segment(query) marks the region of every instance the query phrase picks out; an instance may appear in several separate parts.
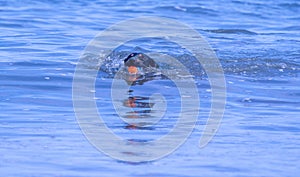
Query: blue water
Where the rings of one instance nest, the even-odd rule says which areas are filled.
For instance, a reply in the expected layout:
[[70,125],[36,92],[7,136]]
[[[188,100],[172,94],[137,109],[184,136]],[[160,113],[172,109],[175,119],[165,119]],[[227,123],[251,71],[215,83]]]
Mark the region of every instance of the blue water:
[[[300,88],[300,3],[296,0],[282,1],[268,0],[264,1],[252,0],[241,1],[237,0],[227,1],[220,0],[207,2],[189,1],[146,1],[142,0],[130,1],[81,1],[77,0],[63,1],[20,1],[16,0],[6,1],[0,0],[0,172],[1,176],[148,176],[188,176],[296,176],[300,171]],[[206,147],[199,149],[198,144],[209,111],[210,85],[205,75],[196,79],[202,107],[195,130],[184,144],[167,157],[154,161],[142,163],[131,163],[119,161],[109,157],[99,151],[88,142],[77,123],[73,108],[72,97],[72,81],[75,68],[79,58],[88,42],[100,31],[122,20],[141,16],[159,16],[174,19],[187,24],[203,35],[215,51],[224,69],[227,86],[227,100],[225,114],[217,134]],[[124,123],[109,126],[119,136],[136,139],[153,139],[169,131],[173,127],[174,119],[160,121],[165,124],[157,125],[154,129],[136,130],[127,129]],[[97,102],[102,114],[108,119],[116,115],[103,93],[109,91],[110,78],[102,78],[98,76],[96,92]],[[161,52],[178,55],[177,50],[168,48],[158,42],[137,41],[138,50]],[[174,89],[174,85],[161,81],[149,82],[145,87],[164,92],[168,89]],[[169,112],[177,112],[179,99],[176,95],[169,98],[175,103]]]

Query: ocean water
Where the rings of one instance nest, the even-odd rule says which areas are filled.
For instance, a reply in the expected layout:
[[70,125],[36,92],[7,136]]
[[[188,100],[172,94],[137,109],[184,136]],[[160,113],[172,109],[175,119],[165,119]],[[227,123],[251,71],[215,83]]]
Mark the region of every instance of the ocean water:
[[[297,0],[281,1],[269,0],[261,1],[255,0],[209,1],[147,1],[143,0],[129,1],[82,1],[78,0],[62,1],[20,1],[16,0],[8,1],[0,1],[0,176],[142,176],[160,176],[164,177],[175,176],[185,177],[200,176],[296,176],[300,171],[300,87],[300,4]],[[210,143],[203,148],[199,148],[199,141],[210,111],[211,101],[211,88],[205,72],[199,72],[195,80],[199,92],[200,104],[200,113],[193,131],[184,144],[166,157],[149,162],[133,163],[114,159],[106,155],[93,146],[84,135],[79,126],[73,109],[72,92],[73,76],[80,57],[88,43],[101,31],[118,22],[141,16],[156,16],[169,18],[186,24],[200,33],[212,47],[221,63],[225,74],[227,95],[225,113],[218,131]],[[165,117],[153,126],[136,129],[119,120],[111,103],[110,86],[113,79],[105,72],[107,68],[98,73],[93,92],[100,113],[109,128],[120,137],[142,142],[154,140],[169,132],[176,123],[181,98],[176,85],[168,80],[158,79],[133,87],[134,92],[145,105],[150,97],[149,92],[163,94],[167,102]],[[188,64],[190,55],[173,44],[163,42],[158,39],[137,39],[118,49],[113,60],[120,60],[132,51],[159,52],[174,56]],[[146,105],[138,116],[150,117]],[[112,146],[110,150],[118,152],[118,147]],[[126,115],[130,118],[137,115],[131,113]]]

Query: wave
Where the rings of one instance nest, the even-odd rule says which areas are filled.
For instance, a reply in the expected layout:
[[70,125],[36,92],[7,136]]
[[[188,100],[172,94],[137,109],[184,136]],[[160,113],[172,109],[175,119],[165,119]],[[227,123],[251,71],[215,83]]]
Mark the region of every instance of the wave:
[[217,16],[218,13],[219,12],[213,9],[208,8],[199,6],[191,6],[177,5],[169,6],[171,5],[167,5],[165,6],[159,6],[154,9],[156,9],[158,10],[179,12],[186,13],[199,14],[212,15]]
[[202,30],[204,31],[214,33],[229,34],[243,34],[252,35],[256,35],[258,34],[249,30],[241,29],[213,29],[211,30]]
[[[298,77],[300,70],[300,66],[299,62],[292,60],[286,60],[283,58],[272,58],[254,57],[250,58],[219,58],[225,74],[234,75],[246,76],[251,77],[256,77],[258,76],[262,78],[267,77],[285,76],[292,77]],[[105,59],[101,65],[94,65],[99,63],[99,57],[91,55],[86,55],[84,59],[88,68],[98,69],[102,72],[101,76],[106,77],[114,77],[117,72],[119,71],[123,64],[123,61],[130,52],[131,51],[119,51],[113,53]],[[173,55],[172,57],[176,58],[179,62],[183,64],[185,68],[189,71],[192,76],[196,78],[205,78],[207,77],[204,69],[194,56],[186,53],[187,54],[181,54]],[[163,63],[158,63],[161,69],[170,71],[169,67]],[[174,74],[178,73],[177,70]]]

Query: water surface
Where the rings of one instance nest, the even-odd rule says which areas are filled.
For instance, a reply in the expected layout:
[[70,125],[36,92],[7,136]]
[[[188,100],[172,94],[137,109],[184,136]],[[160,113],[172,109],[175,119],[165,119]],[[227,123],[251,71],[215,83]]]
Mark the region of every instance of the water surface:
[[[0,114],[0,175],[5,176],[183,176],[294,176],[299,172],[300,123],[299,119],[300,103],[299,77],[300,73],[300,28],[298,24],[300,19],[300,3],[295,0],[280,2],[272,0],[260,1],[253,0],[241,1],[215,1],[209,2],[187,1],[114,1],[110,2],[100,1],[20,1],[0,1]],[[200,98],[201,110],[195,129],[184,145],[165,158],[153,162],[134,164],[117,161],[101,153],[89,143],[82,133],[76,121],[72,101],[72,81],[75,68],[79,58],[88,42],[100,31],[117,22],[142,15],[159,16],[171,18],[187,24],[203,35],[215,51],[224,69],[228,91],[225,114],[218,132],[212,141],[203,150],[197,147],[210,107],[210,86],[205,74],[196,80]],[[175,90],[169,96],[169,119],[163,120],[152,129],[129,129],[124,122],[117,120],[112,108],[109,98],[105,97],[105,93],[109,93],[109,85],[111,78],[103,78],[99,76],[96,81],[95,95],[101,114],[105,115],[109,126],[120,136],[133,139],[153,139],[169,131],[173,125],[176,111],[180,101],[174,85],[165,81],[153,81],[146,83],[145,87],[166,94],[167,90]],[[178,52],[176,48],[170,48],[157,40],[132,41],[128,48],[120,49],[120,52],[135,50],[163,52],[185,59],[186,55]],[[135,95],[144,95],[143,89],[136,89]]]

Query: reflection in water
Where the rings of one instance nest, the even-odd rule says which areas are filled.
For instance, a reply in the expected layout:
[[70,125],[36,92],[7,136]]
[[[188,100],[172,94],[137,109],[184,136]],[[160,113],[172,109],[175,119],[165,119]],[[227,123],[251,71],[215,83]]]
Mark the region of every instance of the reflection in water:
[[126,118],[146,118],[150,117],[151,109],[155,103],[150,102],[150,98],[149,97],[133,96],[129,96],[128,99],[124,100],[123,105],[124,106],[132,108],[132,111],[128,112]]
[[[129,96],[127,100],[124,100],[124,106],[130,107],[133,108],[152,108],[154,104],[155,103],[150,103],[149,101],[149,97],[133,96]],[[148,113],[151,111],[147,109],[144,111],[139,111],[144,113]]]
[[[130,124],[127,125],[123,128],[131,130],[129,129],[147,130],[154,130],[154,128],[152,127],[141,127],[136,125]],[[130,139],[130,140],[129,139],[126,141],[131,141],[137,142],[141,141],[139,140],[133,139],[135,140]]]

